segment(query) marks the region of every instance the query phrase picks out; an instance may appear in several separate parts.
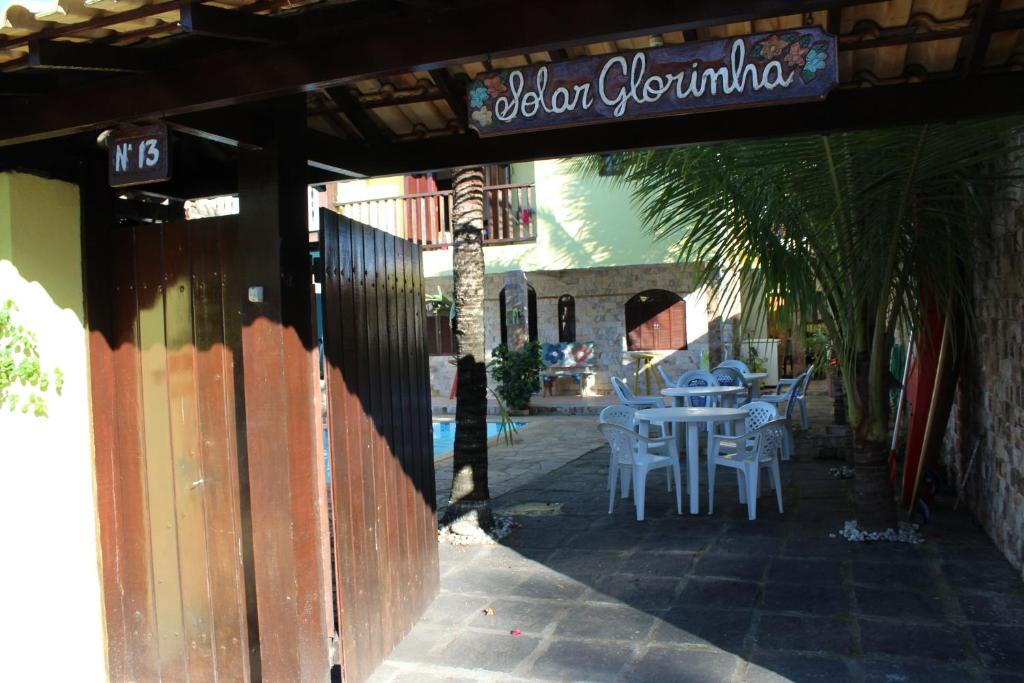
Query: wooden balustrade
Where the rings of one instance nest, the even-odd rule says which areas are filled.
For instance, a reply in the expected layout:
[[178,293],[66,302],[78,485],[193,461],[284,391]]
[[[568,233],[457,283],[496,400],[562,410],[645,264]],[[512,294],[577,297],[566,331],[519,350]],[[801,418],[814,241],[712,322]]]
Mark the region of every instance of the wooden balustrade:
[[[351,202],[338,203],[338,211],[351,219],[412,241],[427,249],[445,248],[452,243],[452,191],[441,191]],[[533,184],[509,184],[484,187],[484,211],[485,245],[508,244],[536,241],[535,189]]]

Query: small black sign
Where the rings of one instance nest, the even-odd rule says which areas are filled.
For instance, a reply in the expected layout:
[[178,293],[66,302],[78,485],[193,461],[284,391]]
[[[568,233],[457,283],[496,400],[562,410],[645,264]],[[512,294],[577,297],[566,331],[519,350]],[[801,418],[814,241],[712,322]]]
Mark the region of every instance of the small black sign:
[[109,141],[109,183],[111,187],[123,187],[164,181],[170,178],[170,151],[167,127],[161,123],[141,127],[127,128],[113,131]]

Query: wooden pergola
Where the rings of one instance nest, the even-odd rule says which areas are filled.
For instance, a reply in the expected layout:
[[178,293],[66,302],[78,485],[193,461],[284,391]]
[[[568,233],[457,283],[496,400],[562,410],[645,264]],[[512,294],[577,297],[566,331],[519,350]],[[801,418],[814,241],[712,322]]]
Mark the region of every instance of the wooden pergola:
[[[317,344],[312,298],[306,187],[334,180],[691,143],[960,119],[1024,112],[1024,0],[647,0],[629,3],[586,0],[221,0],[0,0],[0,171],[26,171],[73,182],[80,188],[96,470],[109,667],[113,680],[328,680],[333,664],[347,681],[364,680],[437,594],[436,522],[418,247],[327,212],[321,216],[326,364],[335,542],[333,562],[323,477]],[[839,86],[824,100],[482,137],[467,129],[466,83],[481,71],[813,25],[838,36]],[[163,121],[172,132],[170,180],[115,191],[108,185],[107,130]],[[139,463],[170,467],[152,444],[169,435],[175,468],[216,443],[223,480],[183,480],[160,501],[143,492],[163,482]],[[175,504],[195,505],[199,494],[216,522],[219,542],[171,567],[158,542],[191,537],[212,527],[174,519]],[[238,193],[240,216],[184,222],[181,199]],[[172,434],[145,434],[146,420],[170,418]],[[222,417],[211,436],[208,413]]]
[[[307,182],[314,184],[338,178],[406,173],[473,163],[501,162],[713,140],[875,126],[1020,111],[1024,98],[1024,3],[1019,0],[898,0],[870,3],[846,0],[744,0],[636,3],[625,13],[616,3],[477,0],[362,0],[286,3],[279,0],[197,3],[174,0],[141,4],[88,0],[33,17],[14,0],[0,36],[0,145],[10,147],[0,158],[3,166],[48,162],[60,174],[59,145],[22,145],[128,123],[165,120],[176,130],[219,145],[188,144],[180,159],[188,178],[150,191],[179,197],[229,193],[236,189],[225,172],[237,156],[232,149],[261,147],[268,133],[257,112],[260,101],[297,94],[305,101],[306,123],[300,143],[309,165]],[[795,27],[817,24],[838,36],[840,88],[821,103],[692,115],[639,123],[617,123],[483,140],[466,129],[465,82],[484,70]]]

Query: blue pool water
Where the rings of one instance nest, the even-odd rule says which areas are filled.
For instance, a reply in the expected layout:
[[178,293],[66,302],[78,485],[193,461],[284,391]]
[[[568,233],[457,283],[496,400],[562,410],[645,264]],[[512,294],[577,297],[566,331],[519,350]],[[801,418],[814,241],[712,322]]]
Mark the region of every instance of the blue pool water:
[[[434,458],[453,450],[455,435],[455,421],[447,421],[443,422],[433,421],[432,425]],[[324,456],[327,473],[327,481],[329,484],[331,476],[328,454],[329,450],[327,429],[325,428],[323,434]],[[492,422],[487,422],[487,438],[490,439],[502,433],[502,423]],[[522,427],[526,422],[519,421],[512,424],[517,428]]]
[[[433,437],[433,449],[435,458],[445,453],[454,449],[455,429],[455,425],[454,421],[446,422],[440,422],[436,421],[432,423]],[[492,422],[487,422],[487,438],[490,439],[500,434],[502,430],[502,423]],[[513,425],[517,428],[522,427],[526,422],[514,422]]]

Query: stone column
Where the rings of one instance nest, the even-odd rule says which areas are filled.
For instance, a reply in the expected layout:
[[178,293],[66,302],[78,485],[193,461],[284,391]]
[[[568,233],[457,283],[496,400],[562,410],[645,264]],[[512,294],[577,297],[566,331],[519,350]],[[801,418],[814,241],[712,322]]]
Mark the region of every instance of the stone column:
[[527,279],[524,272],[520,270],[506,272],[504,276],[505,306],[505,321],[507,332],[507,342],[510,349],[517,350],[522,348],[529,340],[529,321],[528,288]]

